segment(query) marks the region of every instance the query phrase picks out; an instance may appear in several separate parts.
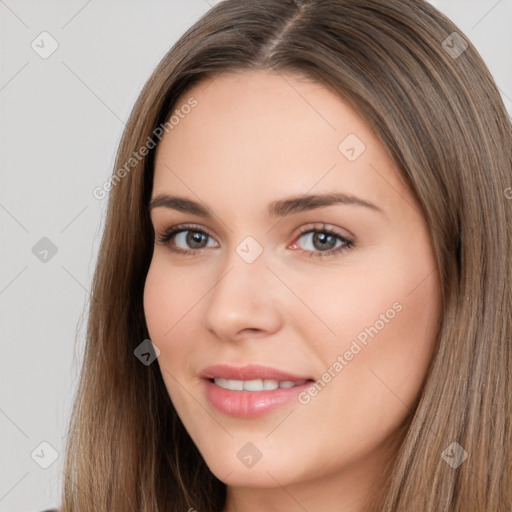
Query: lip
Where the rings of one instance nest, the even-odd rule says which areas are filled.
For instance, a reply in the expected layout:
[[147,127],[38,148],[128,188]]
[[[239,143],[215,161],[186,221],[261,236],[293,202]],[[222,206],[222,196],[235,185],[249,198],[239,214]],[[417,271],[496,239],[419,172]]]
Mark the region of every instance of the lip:
[[230,380],[242,380],[269,379],[283,381],[290,381],[311,380],[312,376],[304,376],[293,374],[274,368],[258,365],[248,365],[241,367],[237,367],[225,364],[218,364],[205,368],[201,373],[201,377],[207,379],[218,378],[222,378]]
[[[220,412],[229,416],[241,418],[253,418],[264,415],[297,399],[298,395],[314,383],[312,377],[292,374],[278,369],[257,365],[249,365],[241,367],[220,364],[207,367],[200,374],[206,397],[212,406]],[[282,381],[296,381],[307,380],[304,384],[287,388],[278,388],[274,390],[254,391],[231,391],[218,386],[213,382],[212,378],[221,378],[231,380],[245,380],[268,379]]]

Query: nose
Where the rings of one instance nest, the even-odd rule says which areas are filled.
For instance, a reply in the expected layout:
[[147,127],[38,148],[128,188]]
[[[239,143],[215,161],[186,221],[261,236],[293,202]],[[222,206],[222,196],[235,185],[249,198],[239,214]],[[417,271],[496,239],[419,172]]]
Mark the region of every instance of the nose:
[[280,306],[279,294],[282,284],[267,267],[264,253],[252,263],[247,263],[233,250],[214,285],[211,292],[207,295],[203,321],[204,327],[218,338],[230,341],[237,341],[250,337],[262,337],[274,333],[280,329],[282,322],[282,314]]

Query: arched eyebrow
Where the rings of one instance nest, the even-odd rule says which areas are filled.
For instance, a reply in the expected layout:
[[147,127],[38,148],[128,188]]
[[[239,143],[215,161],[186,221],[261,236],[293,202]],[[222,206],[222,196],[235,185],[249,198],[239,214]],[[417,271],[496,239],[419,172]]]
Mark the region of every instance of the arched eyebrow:
[[272,202],[269,206],[268,213],[270,217],[277,217],[319,208],[330,206],[336,204],[352,205],[356,206],[365,207],[384,214],[383,210],[373,203],[355,196],[343,193],[328,193],[326,194],[319,194],[298,196]]
[[[326,194],[320,194],[297,196],[271,202],[268,207],[268,215],[272,218],[329,206],[336,204],[350,205],[368,208],[384,215],[384,211],[372,202],[344,193],[328,193]],[[150,201],[148,208],[150,212],[155,208],[164,207],[206,218],[213,218],[213,214],[207,207],[200,203],[190,199],[178,196],[171,196],[167,194],[159,194]]]

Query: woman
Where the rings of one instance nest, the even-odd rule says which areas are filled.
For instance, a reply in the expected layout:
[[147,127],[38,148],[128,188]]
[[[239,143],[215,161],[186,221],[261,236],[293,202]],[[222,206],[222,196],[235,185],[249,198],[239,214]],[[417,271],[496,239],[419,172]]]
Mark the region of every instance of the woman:
[[259,2],[225,0],[205,14],[164,57],[140,94],[123,135],[111,183],[108,213],[94,280],[85,357],[69,435],[61,511],[241,511],[263,510],[426,511],[509,511],[512,505],[511,413],[512,265],[512,201],[512,136],[510,123],[495,83],[475,49],[451,22],[422,0],[266,0]]

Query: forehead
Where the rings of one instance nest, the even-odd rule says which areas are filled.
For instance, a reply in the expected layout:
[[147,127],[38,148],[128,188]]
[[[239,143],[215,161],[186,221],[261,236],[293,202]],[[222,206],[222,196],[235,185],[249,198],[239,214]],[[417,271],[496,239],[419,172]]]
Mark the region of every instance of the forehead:
[[[386,196],[390,191],[382,188],[384,175],[399,188],[403,185],[384,148],[375,135],[348,102],[321,84],[297,75],[276,73],[267,71],[252,71],[221,74],[201,82],[184,93],[173,108],[175,123],[158,145],[155,165],[154,194],[172,189],[190,193],[191,189],[218,200],[226,200],[226,192],[244,194],[248,197],[281,196],[305,193],[315,187],[315,192],[343,187],[352,193],[369,192],[373,201],[387,201]],[[183,108],[191,102],[195,102],[194,108]]]
[[[301,76],[261,70],[225,73],[205,80],[190,89],[179,98],[173,110],[173,119],[179,123],[172,126],[173,137],[166,137],[168,143],[177,147],[187,142],[194,144],[191,137],[205,149],[215,145],[217,155],[221,155],[221,151],[228,150],[231,154],[241,147],[246,154],[252,151],[262,157],[260,149],[273,150],[269,156],[274,157],[292,144],[303,143],[294,149],[298,153],[302,147],[310,151],[320,147],[323,151],[328,147],[337,151],[340,138],[348,130],[370,143],[374,142],[372,133],[353,108],[339,96],[321,84]],[[187,110],[186,105],[192,98],[198,103],[187,115],[180,112]],[[179,121],[176,115],[181,113]]]

